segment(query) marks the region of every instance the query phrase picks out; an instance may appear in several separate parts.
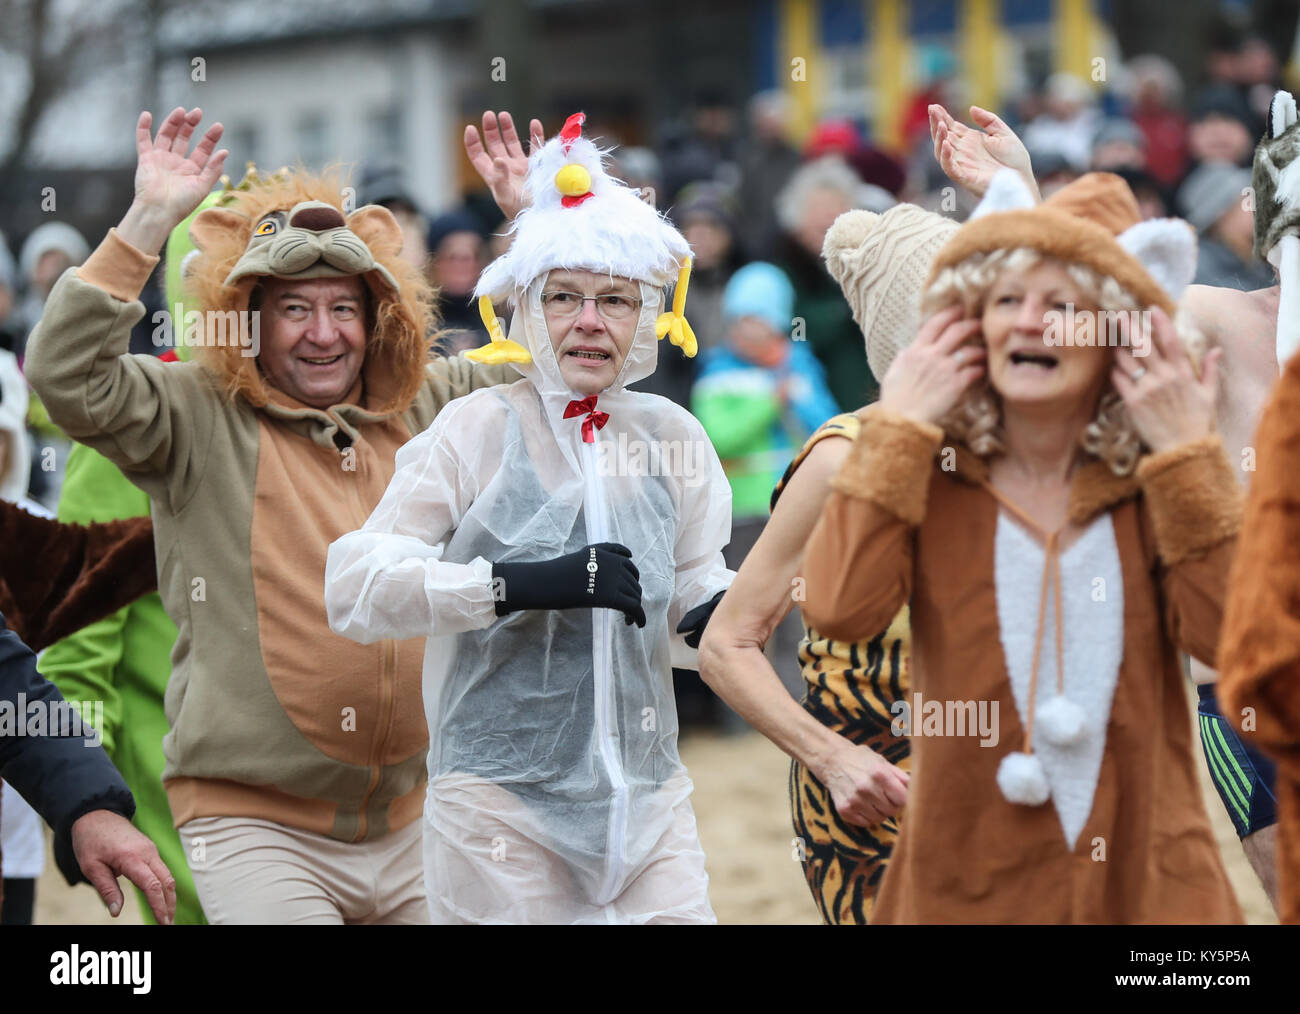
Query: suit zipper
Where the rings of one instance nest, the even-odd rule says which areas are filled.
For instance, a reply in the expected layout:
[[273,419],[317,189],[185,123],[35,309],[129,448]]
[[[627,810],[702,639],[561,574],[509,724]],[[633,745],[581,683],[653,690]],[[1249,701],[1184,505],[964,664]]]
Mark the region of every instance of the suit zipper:
[[[358,809],[358,828],[354,841],[363,841],[368,833],[367,807],[381,779],[382,768],[380,760],[389,735],[393,706],[395,674],[395,644],[391,639],[381,640],[380,699],[379,718],[376,733],[372,741],[368,759],[370,774],[368,784]],[[362,527],[369,516],[361,496],[361,486],[363,478],[361,455],[356,453],[357,467],[352,487],[352,495],[355,511],[356,528]],[[350,446],[356,448],[356,440]]]
[[380,761],[389,736],[393,712],[395,672],[395,643],[385,639],[382,643],[381,694],[380,717],[378,727],[381,731],[373,742],[370,760],[371,777],[360,806],[357,842],[364,839],[368,829],[366,808],[380,781],[382,769]]
[[[607,868],[599,899],[599,904],[608,904],[615,897],[625,869],[626,828],[629,791],[619,757],[616,718],[614,714],[611,665],[611,623],[614,618],[609,608],[592,609],[593,631],[594,716],[597,746],[613,789],[607,833]],[[586,519],[589,543],[605,542],[609,539],[604,486],[596,463],[596,445],[583,442],[581,446],[586,484]]]

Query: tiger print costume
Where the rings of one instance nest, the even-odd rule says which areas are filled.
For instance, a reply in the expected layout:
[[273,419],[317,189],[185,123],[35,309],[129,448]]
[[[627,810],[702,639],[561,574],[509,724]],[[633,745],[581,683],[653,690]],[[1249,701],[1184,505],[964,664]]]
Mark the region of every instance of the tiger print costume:
[[[865,744],[902,770],[910,770],[909,738],[892,734],[890,705],[904,698],[910,688],[910,634],[908,610],[904,605],[887,630],[867,641],[848,643],[824,638],[806,625],[798,653],[807,690],[802,705],[822,723],[856,744]],[[791,766],[789,787],[796,844],[812,896],[826,924],[866,924],[900,828],[898,817],[865,828],[841,820],[824,785],[797,760]],[[777,485],[772,498],[773,507],[794,472],[818,442],[828,437],[857,438],[861,420],[851,413],[835,416],[810,437]]]

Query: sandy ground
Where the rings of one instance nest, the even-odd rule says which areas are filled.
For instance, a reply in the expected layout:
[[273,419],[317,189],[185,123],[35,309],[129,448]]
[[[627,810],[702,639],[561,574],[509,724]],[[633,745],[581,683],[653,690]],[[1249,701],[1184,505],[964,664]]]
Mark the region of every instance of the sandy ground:
[[[729,736],[695,733],[684,736],[679,749],[695,783],[694,806],[711,879],[710,895],[721,924],[815,924],[820,921],[793,853],[792,834],[787,796],[788,759],[765,739],[753,733]],[[1249,923],[1277,923],[1260,883],[1248,863],[1222,805],[1209,780],[1203,756],[1197,748],[1203,792],[1228,872]],[[51,854],[37,893],[37,920],[44,924],[113,923],[96,894],[88,885],[69,888],[55,870]],[[117,922],[141,922],[133,891]]]
[[[681,742],[681,754],[696,786],[694,804],[711,880],[710,895],[720,924],[816,924],[820,920],[792,850],[793,833],[787,796],[789,759],[763,737],[752,733],[732,738],[695,735]],[[1224,863],[1248,923],[1276,924],[1277,920],[1259,881],[1250,866],[1206,770],[1203,753],[1197,749],[1204,800],[1222,851]]]

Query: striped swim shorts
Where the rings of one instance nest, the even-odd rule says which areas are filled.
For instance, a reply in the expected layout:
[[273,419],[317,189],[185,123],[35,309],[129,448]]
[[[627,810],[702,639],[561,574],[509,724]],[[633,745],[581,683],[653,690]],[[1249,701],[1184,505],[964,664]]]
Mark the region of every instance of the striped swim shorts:
[[1275,770],[1274,763],[1244,740],[1220,712],[1214,683],[1199,685],[1198,721],[1202,743],[1211,777],[1239,836],[1243,838],[1276,822],[1274,786]]

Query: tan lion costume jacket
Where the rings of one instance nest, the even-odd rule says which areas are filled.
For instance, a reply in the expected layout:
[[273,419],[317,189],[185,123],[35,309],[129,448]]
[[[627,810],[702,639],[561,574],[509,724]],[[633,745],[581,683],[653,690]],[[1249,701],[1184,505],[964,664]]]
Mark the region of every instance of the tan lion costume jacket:
[[[392,479],[395,452],[452,398],[517,376],[507,368],[475,366],[464,359],[428,361],[426,292],[416,270],[399,261],[400,229],[386,210],[367,206],[343,220],[340,188],[298,173],[237,193],[229,207],[202,211],[190,229],[200,250],[191,283],[202,307],[225,311],[246,309],[256,277],[241,273],[250,266],[282,276],[314,277],[328,265],[364,275],[376,302],[361,380],[361,400],[319,411],[264,385],[255,360],[237,345],[200,349],[200,362],[173,363],[127,354],[129,331],[144,311],[138,295],[157,261],[111,233],[82,267],[69,270],[54,287],[28,348],[27,372],[56,425],[116,463],[151,498],[162,600],[179,629],[165,701],[170,730],[164,741],[164,780],[176,825],[205,816],[256,817],[354,842],[400,829],[419,816],[423,804],[427,737],[421,700],[422,639],[363,645],[331,633],[322,600],[325,559],[329,543],[362,525]],[[299,246],[249,241],[285,230],[294,211],[291,235],[316,253],[298,264]]]

